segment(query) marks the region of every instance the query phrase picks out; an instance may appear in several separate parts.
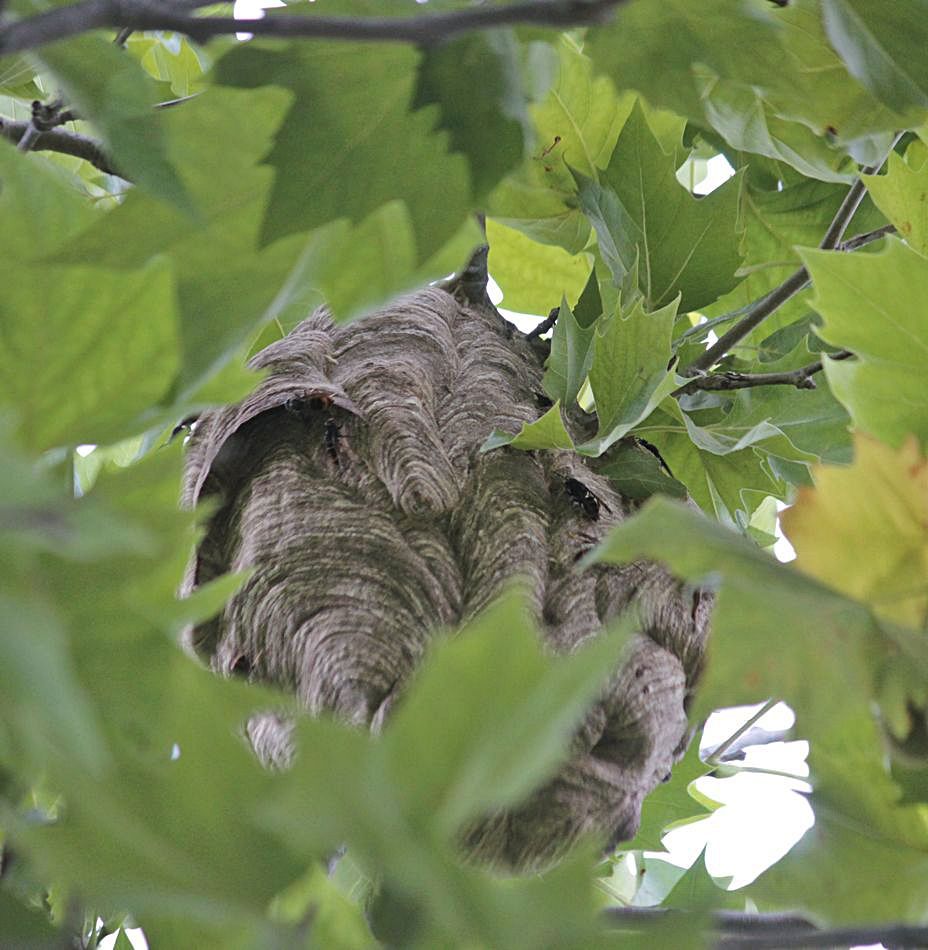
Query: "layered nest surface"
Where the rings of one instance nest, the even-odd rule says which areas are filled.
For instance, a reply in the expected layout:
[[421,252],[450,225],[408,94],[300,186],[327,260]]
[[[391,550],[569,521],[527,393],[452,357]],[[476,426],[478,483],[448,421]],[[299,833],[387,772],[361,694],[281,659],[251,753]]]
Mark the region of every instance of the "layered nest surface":
[[[379,730],[437,632],[454,628],[481,612],[514,578],[528,580],[529,607],[552,652],[569,654],[625,611],[634,612],[637,632],[573,740],[570,759],[559,773],[520,807],[488,816],[469,829],[462,844],[469,855],[509,869],[537,868],[552,861],[582,834],[594,833],[610,845],[635,835],[643,799],[669,772],[689,741],[685,706],[703,659],[710,598],[651,562],[578,569],[578,561],[636,507],[574,452],[478,451],[493,429],[514,431],[537,418],[547,403],[541,384],[545,344],[522,337],[466,280],[446,289],[427,288],[353,324],[338,325],[321,309],[255,357],[252,366],[268,374],[248,399],[202,415],[189,442],[183,500],[191,506],[208,497],[216,507],[184,581],[186,593],[228,571],[252,570],[250,578],[219,616],[189,631],[189,644],[218,671],[292,689],[310,713],[332,712],[348,723]],[[289,725],[272,715],[251,723],[251,739],[263,761],[281,766],[290,757]]]

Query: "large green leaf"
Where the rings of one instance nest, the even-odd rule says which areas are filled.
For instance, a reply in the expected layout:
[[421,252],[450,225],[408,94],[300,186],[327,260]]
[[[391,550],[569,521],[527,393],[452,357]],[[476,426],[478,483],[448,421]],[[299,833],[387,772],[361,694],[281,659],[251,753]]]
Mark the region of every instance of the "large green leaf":
[[74,266],[25,266],[3,258],[0,262],[0,281],[6,289],[0,300],[0,401],[17,409],[25,442],[40,449],[62,444],[116,441],[140,426],[144,412],[167,393],[179,366],[174,287],[170,264],[164,259],[153,259],[148,265],[130,271]]
[[906,3],[886,4],[871,0],[822,0],[824,19],[829,39],[843,59],[851,73],[874,95],[893,108],[901,110],[913,106],[923,109],[928,106],[928,70],[923,53],[928,38],[925,23],[928,7],[923,0],[912,0]]
[[500,306],[522,313],[546,314],[564,297],[576,304],[592,269],[590,255],[586,253],[571,254],[556,245],[538,243],[520,231],[499,223],[492,218],[486,220],[486,233],[490,248],[488,263],[490,273],[504,294]]
[[626,626],[570,657],[546,659],[522,597],[511,593],[440,648],[421,674],[384,735],[392,777],[411,815],[427,816],[447,837],[459,830],[463,822],[491,808],[515,804],[548,777],[565,756],[570,735],[618,659]]
[[676,181],[674,157],[665,154],[650,129],[642,109],[636,106],[622,131],[611,160],[598,182],[577,173],[581,205],[596,229],[602,255],[612,271],[616,284],[620,284],[638,261],[640,289],[653,309],[664,306],[681,294],[680,310],[689,311],[711,303],[737,283],[735,272],[740,262],[739,241],[740,178],[729,182],[699,201]]
[[522,124],[528,121],[521,85],[518,80],[518,47],[511,34],[497,33],[471,34],[450,42],[426,48],[420,62],[413,106],[417,108],[434,103],[439,106],[439,126],[448,131],[452,148],[467,157],[476,198],[480,200],[495,186],[501,177],[521,160],[523,149]]
[[36,156],[23,155],[11,145],[0,143],[0,213],[5,225],[0,231],[0,258],[7,260],[33,260],[49,254],[75,234],[89,226],[94,219],[93,210],[61,172]]
[[[897,113],[911,104],[902,97],[873,96],[853,80],[825,37],[817,0],[795,0],[777,9],[727,0],[712,0],[698,8],[681,0],[657,4],[628,4],[618,10],[614,24],[593,32],[585,48],[597,66],[611,76],[619,89],[635,89],[654,105],[670,109],[700,123],[707,122],[731,142],[767,155],[773,151],[791,164],[827,175],[843,151],[854,151],[861,160],[872,161],[878,135],[918,121],[910,113],[904,118]],[[800,123],[820,136],[826,133],[842,148],[830,162],[823,144],[799,130],[789,131],[786,122]],[[745,111],[754,111],[752,129],[728,109],[737,100]],[[872,93],[876,92],[851,64],[850,68]],[[919,34],[916,27],[910,40],[913,56]],[[889,20],[915,19],[913,14],[898,14]],[[828,41],[835,42],[835,32],[829,27]],[[716,87],[712,74],[723,82]],[[843,47],[837,47],[847,61]]]
[[618,97],[607,79],[594,77],[592,65],[572,39],[563,36],[556,45],[555,80],[540,102],[529,109],[535,139],[533,151],[521,168],[506,178],[491,196],[490,212],[497,220],[521,231],[536,241],[559,246],[572,254],[582,250],[590,233],[589,223],[572,200],[577,188],[568,171],[568,164],[591,178],[607,164],[619,133],[634,103],[633,96]]
[[[421,54],[407,47],[301,41],[289,45],[263,46],[255,41],[226,54],[215,67],[218,82],[247,89],[274,83],[293,90],[294,101],[267,160],[278,170],[260,236],[264,243],[344,217],[358,223],[388,201],[401,200],[406,204],[415,237],[415,261],[423,262],[458,230],[466,215],[472,194],[465,156],[450,152],[448,133],[435,131],[438,108],[431,106],[411,112],[416,70]],[[346,190],[343,181],[355,184]]]
[[854,258],[834,252],[806,250],[801,253],[815,283],[814,305],[826,322],[818,333],[831,345],[848,348],[858,357],[854,360],[824,362],[831,390],[846,407],[857,427],[897,446],[908,432],[916,434],[924,443],[928,438],[928,403],[925,399],[925,360],[928,355],[928,323],[923,302],[928,299],[928,261],[897,239],[891,238],[883,252]]
[[650,414],[675,386],[675,377],[669,366],[671,362],[670,337],[677,310],[677,300],[655,312],[647,312],[639,299],[628,313],[619,313],[601,322],[595,331],[590,383],[595,400],[599,424],[598,436],[579,448],[585,454],[600,455]]
[[164,114],[152,108],[155,102],[153,84],[136,62],[122,49],[98,35],[85,34],[43,47],[38,55],[61,84],[70,104],[100,130],[118,167],[144,190],[191,213],[190,198],[171,158],[163,124]]
[[919,139],[911,143],[906,153],[905,161],[895,153],[889,155],[887,175],[864,176],[868,191],[877,206],[895,226],[908,245],[928,258],[928,149]]
[[[744,259],[740,272],[745,278],[729,293],[704,311],[707,316],[716,317],[748,307],[783,282],[802,265],[797,246],[817,246],[824,236],[847,190],[843,186],[823,182],[805,181],[773,191],[757,188],[749,168],[748,185],[744,193]],[[809,315],[809,291],[803,291],[782,306],[746,338],[741,355],[746,359],[768,360],[776,357],[766,350],[765,340],[778,330]],[[885,223],[884,217],[870,201],[865,201],[850,223],[848,233],[855,234],[871,230]],[[757,366],[754,371],[765,371],[766,367]]]

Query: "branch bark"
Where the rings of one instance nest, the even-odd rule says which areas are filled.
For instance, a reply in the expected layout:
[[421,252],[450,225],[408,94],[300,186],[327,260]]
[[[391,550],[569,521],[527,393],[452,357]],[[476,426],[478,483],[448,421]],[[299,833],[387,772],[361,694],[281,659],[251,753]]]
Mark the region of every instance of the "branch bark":
[[0,31],[0,55],[21,52],[97,28],[115,28],[121,30],[167,30],[181,33],[200,42],[219,35],[228,35],[245,30],[257,36],[322,38],[335,40],[397,42],[422,45],[441,42],[466,32],[523,24],[561,29],[601,23],[626,0],[528,0],[503,6],[484,6],[427,15],[400,18],[300,16],[276,17],[272,14],[257,20],[241,20],[230,17],[195,17],[184,11],[209,5],[210,0],[189,0],[181,5],[143,0],[85,0],[10,24]]
[[[895,923],[828,929],[819,929],[808,919],[799,915],[778,913],[762,914],[731,911],[719,911],[712,915],[711,926],[716,938],[714,946],[723,950],[784,950],[788,948],[827,948],[879,944],[889,947],[928,947],[928,927]],[[643,933],[651,926],[672,917],[683,917],[690,912],[664,908],[612,907],[603,912],[614,929]]]
[[22,150],[27,150],[20,144],[31,134],[28,148],[34,151],[52,151],[77,157],[86,160],[105,173],[125,177],[114,165],[106,153],[102,143],[94,139],[59,128],[46,131],[38,131],[32,122],[22,121],[15,121],[0,117],[0,135],[10,141]]
[[[700,391],[726,391],[772,385],[791,385],[801,389],[816,389],[813,376],[823,369],[823,362],[818,360],[796,370],[776,373],[768,373],[746,374],[738,372],[725,372],[697,377],[679,388],[672,395],[678,397]],[[843,350],[833,354],[828,354],[831,359],[844,360],[854,356],[850,351]]]

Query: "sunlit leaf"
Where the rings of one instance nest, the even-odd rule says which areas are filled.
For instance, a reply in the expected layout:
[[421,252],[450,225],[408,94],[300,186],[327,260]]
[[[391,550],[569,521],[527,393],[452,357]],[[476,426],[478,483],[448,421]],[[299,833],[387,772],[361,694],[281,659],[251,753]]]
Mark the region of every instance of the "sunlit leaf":
[[[928,467],[914,439],[905,442],[898,452],[862,435],[855,442],[855,462],[847,468],[821,466],[814,469],[816,487],[801,489],[796,502],[783,516],[784,530],[797,553],[796,567],[858,600],[871,604],[878,614],[915,628],[923,627],[928,617]],[[879,551],[879,557],[860,557],[863,549]]]
[[[925,316],[924,301],[928,300],[928,261],[892,237],[883,252],[854,258],[834,252],[805,250],[801,253],[815,285],[814,305],[825,321],[818,334],[831,345],[850,349],[858,359],[841,361],[825,360],[825,370],[833,393],[845,406],[859,429],[897,446],[909,432],[928,442],[928,405],[924,394],[925,360],[928,355],[928,320]],[[904,288],[904,301],[896,295]]]

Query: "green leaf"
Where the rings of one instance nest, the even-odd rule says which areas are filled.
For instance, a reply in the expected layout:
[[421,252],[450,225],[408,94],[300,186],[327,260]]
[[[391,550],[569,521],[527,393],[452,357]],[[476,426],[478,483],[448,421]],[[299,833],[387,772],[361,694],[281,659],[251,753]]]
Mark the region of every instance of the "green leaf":
[[[874,161],[875,136],[918,123],[913,113],[897,114],[910,103],[880,95],[853,66],[830,26],[826,40],[817,0],[793,0],[784,7],[766,8],[755,4],[742,5],[726,0],[709,0],[697,9],[683,0],[671,0],[661,4],[631,4],[618,10],[613,24],[592,32],[585,49],[598,67],[610,75],[618,88],[638,90],[652,105],[668,108],[702,125],[707,120],[723,135],[729,133],[744,146],[759,144],[764,155],[772,143],[791,164],[828,170],[827,151],[806,130],[821,136],[827,132],[843,152],[853,150],[861,161]],[[919,27],[911,22],[909,56],[896,59],[901,63],[918,62]],[[754,129],[739,120],[727,107],[736,100],[753,120]],[[848,75],[848,69],[830,46],[835,45],[869,93]],[[912,14],[894,14],[888,21],[910,19]],[[877,3],[871,4],[872,16],[879,20]],[[713,88],[712,75],[723,82]],[[793,133],[788,130],[789,123],[799,126]],[[771,126],[767,131],[759,125],[765,121]]]
[[829,40],[847,65],[848,70],[875,96],[893,108],[901,110],[913,106],[923,109],[928,105],[928,72],[922,52],[928,35],[925,30],[924,5],[920,0],[912,3],[887,5],[873,0],[823,0],[822,9]]
[[784,491],[771,474],[768,461],[757,448],[751,447],[719,455],[699,447],[686,424],[682,410],[671,400],[667,400],[641,425],[634,430],[635,434],[655,445],[674,477],[685,485],[690,496],[704,511],[731,525],[736,524],[738,510],[750,514],[763,497],[771,493],[780,498]]
[[597,470],[608,477],[616,488],[624,497],[641,502],[655,493],[662,493],[681,499],[686,497],[687,491],[684,485],[667,473],[660,460],[650,451],[635,440],[630,441],[621,441],[602,458],[606,463],[600,465]]
[[417,84],[412,105],[415,110],[433,103],[440,109],[439,127],[448,131],[452,148],[468,158],[476,200],[480,201],[497,183],[501,177],[521,160],[523,148],[521,122],[528,121],[518,76],[517,48],[511,36],[502,32],[484,34],[474,33],[446,43],[426,47],[418,68]]
[[[657,495],[647,502],[639,515],[615,529],[590,559],[623,564],[643,556],[659,560],[680,576],[693,580],[717,574],[723,580],[714,613],[708,665],[694,712],[755,701],[760,696],[778,696],[795,708],[800,731],[823,751],[843,744],[847,723],[860,716],[870,722],[873,687],[871,659],[880,637],[867,609],[771,557],[748,540],[688,508]],[[860,739],[867,755],[883,760],[880,743],[864,731]],[[841,705],[833,702],[836,693],[843,697]]]
[[566,755],[569,736],[615,664],[628,631],[626,624],[572,656],[549,659],[544,656],[540,640],[531,627],[522,595],[511,593],[437,650],[422,670],[384,734],[392,779],[402,791],[409,814],[425,816],[447,837],[459,830],[463,822],[491,808],[515,804],[551,773]]
[[6,289],[0,301],[0,320],[6,329],[0,342],[0,400],[19,411],[24,441],[40,450],[56,445],[114,441],[132,433],[148,408],[166,394],[179,367],[173,279],[169,261],[154,259],[149,265],[133,271],[117,271],[88,267],[24,266],[0,259],[0,281]]
[[488,264],[489,272],[503,291],[502,307],[522,313],[546,314],[562,297],[576,303],[592,270],[590,255],[585,253],[571,255],[560,247],[539,243],[519,231],[499,223],[491,218],[486,221],[487,240],[490,246]]
[[515,448],[526,450],[548,449],[563,450],[573,449],[573,442],[565,427],[561,413],[560,403],[556,402],[554,406],[533,423],[524,423],[519,433],[515,434],[495,430],[481,446],[480,451],[485,452],[504,446],[510,445]]
[[[247,88],[275,83],[293,91],[294,103],[267,159],[278,170],[260,235],[263,243],[345,217],[356,223],[389,201],[400,200],[407,206],[415,240],[415,261],[421,264],[459,229],[469,209],[470,183],[465,156],[450,152],[448,133],[435,131],[437,109],[433,106],[410,112],[415,90],[415,71],[422,55],[409,47],[301,41],[287,45],[265,46],[255,41],[231,51],[215,65],[218,83]],[[358,183],[352,190],[339,186],[344,180]]]
[[46,256],[93,222],[94,214],[86,201],[58,169],[32,155],[25,155],[9,144],[0,143],[0,213],[5,225],[0,231],[0,259],[30,261]]
[[489,212],[497,221],[519,231],[538,242],[559,246],[571,254],[577,254],[586,246],[590,231],[589,221],[575,206],[576,187],[566,163],[591,177],[607,164],[619,133],[634,103],[632,95],[618,96],[607,78],[594,76],[592,64],[571,38],[564,36],[556,44],[556,78],[539,103],[529,107],[534,133],[533,151],[520,168],[505,179],[491,196]]
[[584,454],[600,455],[649,415],[676,385],[673,371],[667,368],[671,362],[670,340],[678,304],[677,300],[653,313],[646,312],[640,299],[627,314],[618,313],[600,323],[595,332],[590,383],[596,403],[599,425],[598,435],[578,449]]
[[64,759],[86,769],[105,770],[110,762],[99,728],[98,716],[76,676],[63,626],[59,617],[40,598],[0,593],[0,708],[3,714],[4,732],[0,739],[0,760],[35,776],[50,759]]
[[[928,297],[928,261],[898,240],[891,237],[882,253],[852,257],[838,253],[804,249],[802,256],[811,274],[815,289],[814,305],[825,321],[818,334],[829,344],[851,350],[858,359],[842,361],[825,360],[825,371],[836,398],[844,404],[858,428],[898,446],[907,433],[915,433],[924,443],[928,438],[928,404],[924,398],[925,362],[928,357],[928,324],[920,303]],[[903,288],[907,304],[898,297]]]
[[741,258],[739,248],[741,179],[736,177],[698,201],[676,181],[674,157],[665,154],[650,129],[641,106],[636,106],[622,131],[608,168],[600,175],[600,184],[576,172],[582,206],[596,229],[601,252],[618,285],[639,260],[639,287],[652,308],[667,306],[679,293],[681,310],[689,311],[711,303],[738,283],[735,273]]
[[[744,193],[744,259],[740,273],[746,275],[737,287],[703,312],[711,318],[749,306],[786,280],[802,263],[796,246],[818,246],[846,193],[846,187],[823,182],[803,181],[770,192],[756,186],[750,168],[748,175],[748,185]],[[743,345],[743,354],[746,359],[768,360],[777,356],[768,352],[766,341],[777,331],[809,315],[809,291],[803,291],[789,300],[747,337]],[[870,201],[865,201],[850,223],[848,234],[862,233],[881,226],[886,221]],[[767,367],[758,367],[753,371],[766,371]]]
[[[550,354],[546,362],[546,370],[543,380],[544,391],[553,399],[566,406],[573,404],[589,373],[593,358],[593,342],[595,331],[592,326],[584,327],[577,321],[565,297],[562,301],[552,337]],[[595,286],[595,274],[591,274],[588,284]]]
[[868,192],[877,206],[896,227],[899,233],[911,248],[928,258],[928,157],[925,145],[918,141],[914,141],[908,148],[905,161],[894,152],[889,155],[887,175],[863,176]]
[[189,213],[191,206],[190,198],[169,156],[162,113],[152,108],[156,100],[151,81],[137,63],[119,47],[99,36],[83,35],[42,47],[37,55],[61,83],[69,103],[100,130],[118,167],[141,188]]
[[647,796],[642,807],[641,823],[634,839],[621,845],[621,851],[641,850],[646,851],[663,851],[662,839],[665,832],[678,823],[688,823],[695,817],[704,818],[710,813],[690,793],[691,784],[712,770],[699,758],[699,743],[697,735],[692,741],[684,758],[674,766],[669,781],[658,786]]

